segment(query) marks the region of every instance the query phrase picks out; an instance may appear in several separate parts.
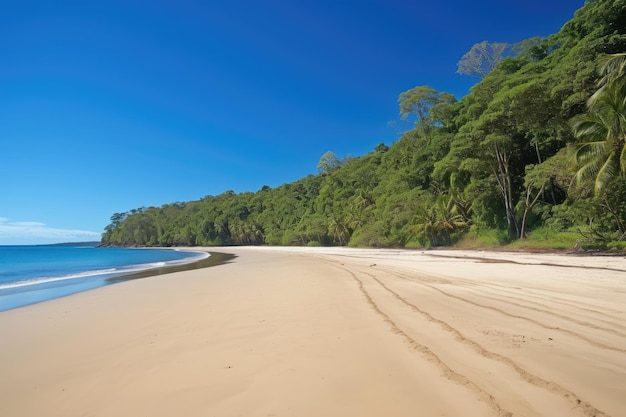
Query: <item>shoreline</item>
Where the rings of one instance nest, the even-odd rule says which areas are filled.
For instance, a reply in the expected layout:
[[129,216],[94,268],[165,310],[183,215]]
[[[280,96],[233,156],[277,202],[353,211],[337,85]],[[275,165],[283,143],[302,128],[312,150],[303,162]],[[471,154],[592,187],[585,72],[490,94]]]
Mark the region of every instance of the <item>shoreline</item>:
[[[149,277],[169,273],[213,266],[230,260],[232,256],[228,254],[219,253],[212,253],[206,250],[201,250],[194,248],[164,248],[153,248],[161,251],[168,250],[183,252],[193,255],[185,259],[164,262],[165,266],[150,267],[143,269],[124,267],[119,269],[130,269],[126,271],[93,271],[89,270],[74,273],[70,275],[63,275],[29,279],[29,283],[15,282],[12,287],[10,282],[0,289],[0,312],[16,309],[43,302],[101,288],[128,280]],[[37,245],[47,247],[70,246],[68,243],[63,245]],[[144,264],[133,265],[132,267],[139,266]]]
[[[179,265],[174,265],[162,267],[152,268],[141,271],[108,278],[106,278],[106,282],[120,282],[137,279],[185,271],[206,268],[227,263],[236,258],[236,255],[223,252],[215,252],[207,250],[197,251],[200,252],[206,252],[210,255],[206,258],[195,261]],[[175,250],[192,251],[188,248],[182,249],[176,248]],[[157,248],[160,249],[168,249],[166,248]]]
[[218,266],[138,279],[0,313],[0,387],[6,398],[0,405],[0,415],[38,416],[42,415],[77,416],[141,415],[238,416],[424,416],[619,416],[626,393],[626,347],[626,260],[619,257],[579,257],[564,255],[494,253],[483,251],[430,251],[336,248],[219,247],[203,249],[237,256]]

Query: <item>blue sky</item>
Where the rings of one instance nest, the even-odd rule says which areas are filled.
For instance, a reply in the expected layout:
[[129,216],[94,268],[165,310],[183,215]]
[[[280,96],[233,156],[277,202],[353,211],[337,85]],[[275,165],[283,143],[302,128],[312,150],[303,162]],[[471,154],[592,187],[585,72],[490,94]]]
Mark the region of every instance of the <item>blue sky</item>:
[[226,191],[256,191],[264,185],[275,186],[315,173],[320,156],[330,149],[340,157],[365,155],[381,142],[392,144],[409,125],[399,121],[397,98],[400,93],[421,84],[462,97],[476,80],[456,73],[456,63],[474,44],[484,40],[513,43],[530,37],[554,34],[584,4],[584,0],[395,1],[391,0],[191,1],[26,1],[3,3],[0,19],[0,244],[21,244],[97,240],[113,213],[216,195]]

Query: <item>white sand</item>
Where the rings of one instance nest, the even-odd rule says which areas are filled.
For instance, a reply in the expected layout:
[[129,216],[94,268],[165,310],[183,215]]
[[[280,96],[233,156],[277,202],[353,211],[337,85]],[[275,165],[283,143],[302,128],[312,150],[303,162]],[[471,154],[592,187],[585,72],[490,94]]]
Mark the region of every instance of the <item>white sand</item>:
[[0,313],[0,416],[318,416],[465,416],[626,416],[626,258],[586,257],[458,251],[361,250],[338,248],[222,248],[209,250],[238,254],[233,262],[221,266],[142,279]]

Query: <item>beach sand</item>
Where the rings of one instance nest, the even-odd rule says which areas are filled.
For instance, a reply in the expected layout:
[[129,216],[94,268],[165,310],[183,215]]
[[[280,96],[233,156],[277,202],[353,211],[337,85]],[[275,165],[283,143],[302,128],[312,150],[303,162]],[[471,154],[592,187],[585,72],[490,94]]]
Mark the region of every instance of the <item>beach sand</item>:
[[622,257],[596,257],[467,251],[421,251],[325,248],[213,248],[208,250],[237,254],[237,258],[224,265],[130,281],[75,295],[0,313],[0,416],[204,416],[296,416],[301,417],[360,416],[477,416],[626,416],[626,259]]

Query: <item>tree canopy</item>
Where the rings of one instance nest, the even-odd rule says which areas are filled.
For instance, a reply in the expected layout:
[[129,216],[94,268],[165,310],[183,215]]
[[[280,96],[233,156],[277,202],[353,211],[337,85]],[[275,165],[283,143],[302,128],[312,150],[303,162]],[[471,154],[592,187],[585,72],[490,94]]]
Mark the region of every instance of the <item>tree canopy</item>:
[[484,41],[473,45],[471,49],[462,57],[458,63],[457,73],[476,76],[483,78],[497,66],[504,56],[505,53],[510,47],[509,43],[493,42]]

